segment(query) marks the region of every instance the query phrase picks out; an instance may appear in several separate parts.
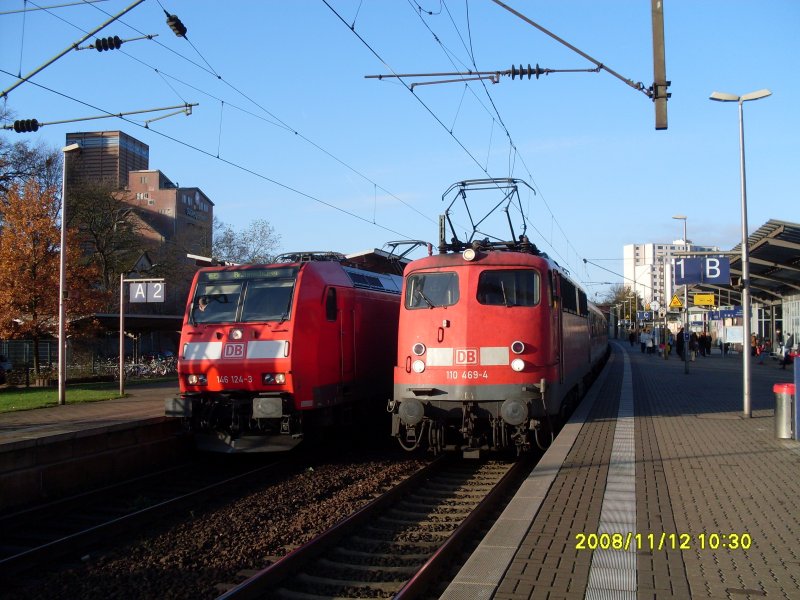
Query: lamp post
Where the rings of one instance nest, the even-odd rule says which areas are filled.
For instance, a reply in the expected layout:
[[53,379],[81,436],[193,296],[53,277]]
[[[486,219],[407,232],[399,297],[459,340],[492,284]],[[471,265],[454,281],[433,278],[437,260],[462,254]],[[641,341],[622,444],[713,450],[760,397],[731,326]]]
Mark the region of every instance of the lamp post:
[[634,293],[630,293],[628,296],[626,301],[629,303],[628,312],[628,322],[627,327],[629,336],[631,331],[635,331],[636,316],[634,311],[637,307],[633,305],[636,297]]
[[742,351],[743,363],[743,417],[751,418],[751,398],[750,394],[751,366],[749,352],[751,331],[751,308],[749,270],[749,253],[747,215],[745,157],[743,123],[743,102],[760,99],[771,95],[771,90],[763,89],[739,96],[727,93],[715,92],[711,94],[710,99],[721,102],[738,102],[739,130],[740,163],[741,211],[742,237],[741,247],[742,277],[743,338],[743,347]]
[[80,148],[80,144],[74,143],[62,148],[63,157],[62,174],[61,220],[60,237],[60,248],[59,253],[60,257],[59,274],[59,311],[58,334],[59,343],[58,362],[58,404],[63,406],[66,402],[65,395],[66,367],[66,329],[65,325],[66,319],[65,307],[66,285],[66,193],[67,154]]
[[[683,329],[684,345],[684,373],[688,375],[688,356],[690,335],[689,334],[688,309],[688,285],[684,283],[684,325]],[[688,217],[684,215],[675,215],[671,218],[683,221],[683,233],[684,251],[688,253],[689,251],[689,244],[687,236],[687,221]]]

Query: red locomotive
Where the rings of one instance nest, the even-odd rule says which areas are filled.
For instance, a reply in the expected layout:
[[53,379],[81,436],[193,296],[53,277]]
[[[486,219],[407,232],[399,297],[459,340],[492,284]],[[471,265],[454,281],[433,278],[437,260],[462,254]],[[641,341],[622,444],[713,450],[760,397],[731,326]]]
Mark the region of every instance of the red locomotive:
[[185,418],[200,448],[228,452],[258,452],[288,450],[299,443],[308,429],[346,422],[367,405],[366,400],[389,396],[397,330],[402,264],[383,251],[346,256],[334,253],[299,253],[279,258],[277,264],[211,267],[198,270],[189,295],[181,336],[178,367],[180,397],[167,400],[167,416]]
[[[440,224],[440,254],[411,262],[405,269],[393,398],[388,404],[392,417],[392,433],[407,450],[427,447],[435,452],[460,447],[466,456],[475,456],[482,449],[527,451],[534,442],[544,448],[604,361],[608,346],[606,319],[558,265],[541,253],[522,234],[512,242],[471,239],[461,243],[454,235],[450,243],[444,242],[445,217],[449,223],[449,207]],[[501,189],[509,203],[518,197],[517,179],[465,181],[455,185],[461,198],[470,189]],[[478,230],[473,224],[473,239]]]

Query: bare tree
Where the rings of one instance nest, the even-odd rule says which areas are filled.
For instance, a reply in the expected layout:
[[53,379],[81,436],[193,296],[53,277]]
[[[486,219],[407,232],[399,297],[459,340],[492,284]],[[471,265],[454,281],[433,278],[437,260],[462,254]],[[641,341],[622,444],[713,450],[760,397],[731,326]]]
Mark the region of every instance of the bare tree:
[[119,273],[127,273],[145,249],[141,235],[142,223],[137,217],[132,206],[122,201],[119,197],[122,192],[117,192],[112,184],[99,180],[86,180],[71,186],[67,206],[67,226],[79,230],[82,249],[89,260],[97,265],[100,271],[103,290],[114,290]]
[[261,219],[254,220],[248,228],[242,231],[234,230],[232,226],[218,221],[215,216],[213,228],[214,236],[212,254],[215,259],[238,263],[268,263],[274,261],[280,242],[280,237],[268,221]]
[[22,140],[12,143],[4,138],[0,138],[0,203],[5,204],[5,198],[12,184],[23,186],[29,181],[35,181],[40,188],[49,188],[60,189],[62,156],[57,148],[48,147],[43,143],[33,144],[27,141]]

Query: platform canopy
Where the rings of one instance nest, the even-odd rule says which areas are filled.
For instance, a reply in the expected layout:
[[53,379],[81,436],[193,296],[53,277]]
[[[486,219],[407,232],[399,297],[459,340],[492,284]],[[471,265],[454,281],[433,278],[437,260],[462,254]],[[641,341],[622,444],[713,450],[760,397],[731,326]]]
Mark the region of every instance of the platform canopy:
[[[800,224],[777,220],[770,220],[748,237],[750,272],[750,289],[753,300],[769,305],[781,303],[786,296],[800,295]],[[726,253],[730,258],[730,272],[735,285],[721,286],[703,285],[695,286],[694,291],[722,292],[722,299],[729,298],[732,305],[741,302],[741,287],[738,283],[742,275],[741,244],[737,244],[731,251]]]

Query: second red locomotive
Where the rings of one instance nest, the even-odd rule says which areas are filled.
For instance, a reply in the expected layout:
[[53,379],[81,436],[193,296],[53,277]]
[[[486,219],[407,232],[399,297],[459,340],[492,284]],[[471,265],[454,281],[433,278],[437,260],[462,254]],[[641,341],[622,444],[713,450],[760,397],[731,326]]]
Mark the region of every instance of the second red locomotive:
[[[481,449],[527,451],[533,443],[545,447],[607,354],[607,328],[604,316],[556,263],[542,254],[522,235],[514,241],[470,240],[466,242],[440,240],[440,254],[411,262],[405,269],[393,398],[389,401],[393,434],[405,449],[427,448],[438,451],[448,448],[461,448],[466,456],[476,455]],[[509,197],[516,193],[516,180],[481,180],[459,184],[510,188]]]
[[201,448],[229,452],[279,451],[298,445],[310,428],[346,422],[390,392],[401,284],[399,264],[383,251],[347,256],[334,253],[296,253],[275,264],[213,267],[199,270],[191,288],[181,334],[179,354],[180,397],[167,400],[167,416],[185,418]]

